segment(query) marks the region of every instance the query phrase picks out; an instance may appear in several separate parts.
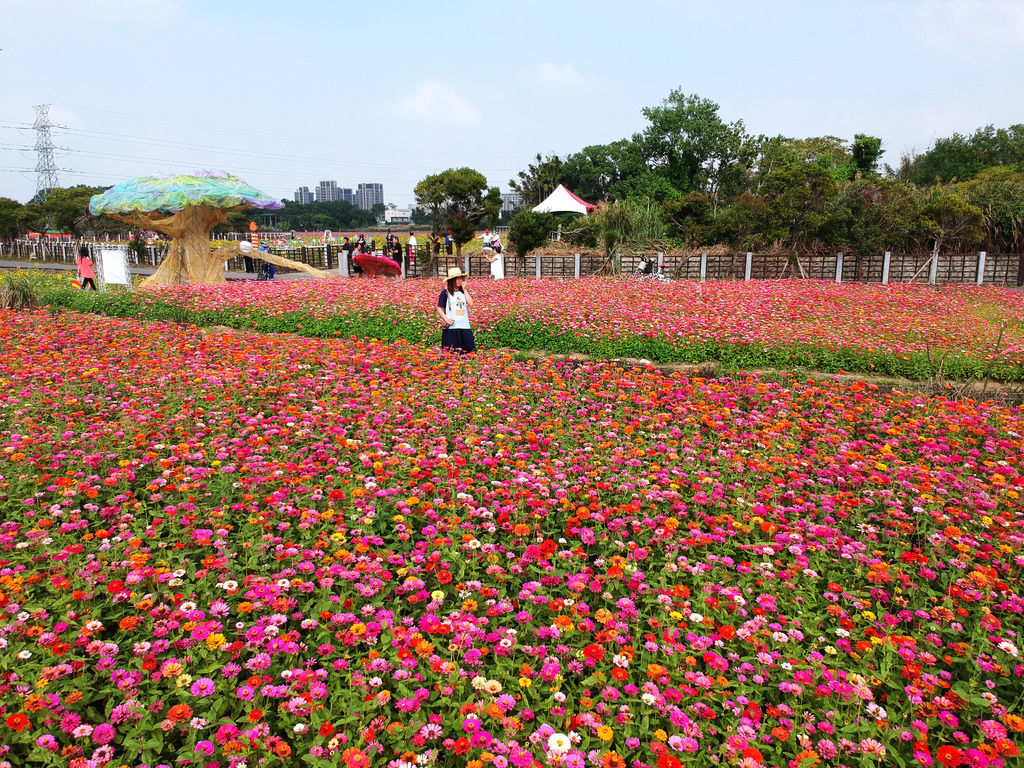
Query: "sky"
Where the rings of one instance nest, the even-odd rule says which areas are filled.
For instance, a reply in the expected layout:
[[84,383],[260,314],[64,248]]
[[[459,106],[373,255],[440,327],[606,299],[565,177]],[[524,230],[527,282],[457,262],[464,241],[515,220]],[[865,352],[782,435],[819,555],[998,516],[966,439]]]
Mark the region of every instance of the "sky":
[[903,153],[926,151],[936,138],[1024,122],[1024,0],[720,0],[716,2],[567,0],[328,2],[273,3],[262,0],[0,0],[0,196],[27,202],[37,184],[33,105],[48,103],[60,185],[111,185],[137,176],[205,169],[228,170],[273,196],[292,199],[295,188],[333,179],[342,187],[382,182],[386,203],[409,206],[418,180],[448,168],[470,166],[506,192],[510,180],[539,154],[564,157],[589,145],[610,143],[644,130],[643,108],[660,104],[674,88],[712,100],[726,122],[742,120],[748,133],[794,137],[874,135],[883,139],[883,161],[897,166]]

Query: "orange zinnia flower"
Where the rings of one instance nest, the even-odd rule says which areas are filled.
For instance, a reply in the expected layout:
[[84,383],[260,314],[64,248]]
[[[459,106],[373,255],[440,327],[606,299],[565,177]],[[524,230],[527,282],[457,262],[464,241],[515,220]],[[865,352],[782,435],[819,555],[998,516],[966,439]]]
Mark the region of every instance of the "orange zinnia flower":
[[178,723],[187,721],[192,717],[193,711],[191,707],[187,704],[179,704],[172,706],[167,715],[168,720]]

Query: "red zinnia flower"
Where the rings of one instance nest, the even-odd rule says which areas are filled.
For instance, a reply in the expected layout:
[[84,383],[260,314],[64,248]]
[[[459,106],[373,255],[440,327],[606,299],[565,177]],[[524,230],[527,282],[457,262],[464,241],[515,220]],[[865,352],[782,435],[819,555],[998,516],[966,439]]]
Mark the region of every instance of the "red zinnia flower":
[[939,748],[936,754],[936,758],[941,764],[947,768],[955,768],[962,764],[962,753],[958,748],[947,745]]
[[30,727],[30,723],[26,715],[20,713],[11,715],[7,718],[6,723],[7,727],[16,731],[21,732]]

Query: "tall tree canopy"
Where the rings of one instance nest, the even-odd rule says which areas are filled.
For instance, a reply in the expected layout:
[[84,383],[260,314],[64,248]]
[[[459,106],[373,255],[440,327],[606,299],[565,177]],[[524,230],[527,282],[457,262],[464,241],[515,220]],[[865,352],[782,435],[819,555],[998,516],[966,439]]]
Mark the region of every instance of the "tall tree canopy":
[[502,204],[498,187],[488,187],[486,178],[477,171],[467,167],[457,169],[449,169],[441,173],[429,176],[419,182],[415,189],[416,203],[434,213],[434,221],[444,221],[446,227],[451,233],[456,246],[457,255],[461,257],[461,247],[473,239],[477,225],[486,218],[496,218]]
[[986,168],[1024,163],[1024,124],[1016,124],[1004,129],[997,129],[990,125],[978,129],[968,137],[955,132],[951,137],[937,139],[929,150],[921,154],[907,154],[902,157],[900,168],[894,173],[898,178],[921,186],[957,181],[969,181]]

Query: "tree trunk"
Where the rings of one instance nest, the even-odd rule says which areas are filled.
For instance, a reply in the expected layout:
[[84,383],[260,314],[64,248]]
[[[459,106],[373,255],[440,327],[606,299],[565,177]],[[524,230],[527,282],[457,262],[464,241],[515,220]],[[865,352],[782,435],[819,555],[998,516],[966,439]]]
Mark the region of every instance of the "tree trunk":
[[[113,217],[141,227],[158,231],[172,238],[167,254],[153,275],[142,282],[144,286],[171,284],[199,283],[212,284],[225,282],[224,262],[240,254],[238,246],[215,249],[210,248],[210,233],[213,227],[226,220],[225,210],[202,205],[187,207],[179,213],[161,217],[154,213],[117,215]],[[279,266],[291,267],[318,277],[329,277],[326,272],[286,258],[254,250],[250,255]]]

